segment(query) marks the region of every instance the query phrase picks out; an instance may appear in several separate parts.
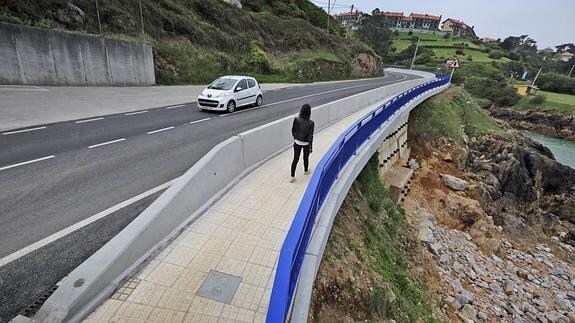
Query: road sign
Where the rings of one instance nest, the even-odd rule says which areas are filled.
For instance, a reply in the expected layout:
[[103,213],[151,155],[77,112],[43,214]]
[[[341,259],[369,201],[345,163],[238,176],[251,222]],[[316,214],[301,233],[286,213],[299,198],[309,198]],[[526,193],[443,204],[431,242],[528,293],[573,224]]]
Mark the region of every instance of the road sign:
[[460,67],[458,59],[455,59],[449,63],[448,66],[448,67],[453,69],[458,68]]

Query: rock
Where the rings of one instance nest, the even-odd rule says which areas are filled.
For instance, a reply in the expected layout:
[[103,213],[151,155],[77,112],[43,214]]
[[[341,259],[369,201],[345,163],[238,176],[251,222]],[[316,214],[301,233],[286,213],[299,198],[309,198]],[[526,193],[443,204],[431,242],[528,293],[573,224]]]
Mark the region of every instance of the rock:
[[242,8],[242,5],[240,0],[222,0],[225,2],[235,6],[239,8]]
[[529,273],[527,271],[523,270],[518,270],[516,273],[518,277],[525,279],[528,279]]
[[461,310],[461,314],[467,319],[472,321],[476,320],[477,316],[477,311],[473,306],[469,304],[465,304]]
[[433,232],[429,226],[430,225],[424,224],[420,224],[418,227],[418,237],[420,241],[428,243],[432,243],[434,241]]
[[550,322],[555,323],[570,323],[569,318],[558,312],[549,312],[551,313],[546,313],[545,316]]
[[473,294],[466,290],[462,288],[460,292],[455,295],[456,305],[456,309],[460,309],[466,304],[471,304],[474,302],[474,298]]
[[561,310],[566,312],[570,310],[570,305],[569,301],[565,299],[558,294],[556,295],[555,296],[555,303]]
[[509,279],[507,279],[504,284],[504,288],[505,294],[510,295],[514,293],[515,286],[515,282]]
[[444,161],[448,162],[452,162],[453,160],[453,159],[450,153],[448,152],[444,154],[442,158]]
[[430,243],[432,244],[428,244],[428,248],[430,252],[436,256],[440,257],[441,245],[437,243]]
[[575,312],[569,312],[571,313],[567,313],[566,316],[569,319],[570,323],[575,323]]
[[415,159],[410,159],[408,162],[408,167],[414,171],[416,171],[420,169],[420,165],[418,163]]
[[457,177],[446,174],[440,174],[441,179],[443,180],[444,184],[454,190],[459,191],[465,190],[467,186],[467,182]]
[[480,311],[477,316],[479,320],[484,321],[488,321],[488,315],[484,312]]
[[567,298],[570,300],[575,301],[575,292],[571,291],[568,291],[566,294]]

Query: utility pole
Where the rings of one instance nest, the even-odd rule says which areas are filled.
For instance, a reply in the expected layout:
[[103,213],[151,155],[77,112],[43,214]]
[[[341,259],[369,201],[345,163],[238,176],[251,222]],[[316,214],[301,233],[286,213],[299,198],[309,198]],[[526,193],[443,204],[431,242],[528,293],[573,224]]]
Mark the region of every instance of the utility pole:
[[346,30],[346,38],[349,38],[349,30],[351,27],[353,19],[353,13],[354,5],[352,4],[349,18]]
[[537,79],[540,74],[540,73],[542,69],[542,68],[541,66],[537,73],[531,85],[532,86],[534,86]]
[[102,36],[102,28],[100,18],[99,11],[98,0],[95,0],[95,1],[97,16],[98,23],[100,36]]
[[571,77],[571,75],[575,67],[575,65],[573,65],[572,68],[571,67],[569,74],[568,72],[568,77]]
[[141,19],[141,29],[142,37],[144,37],[144,28],[143,15],[142,4],[142,0],[139,0],[140,17]]
[[331,0],[328,0],[327,17],[327,26],[326,30],[329,35],[330,14],[331,6]]
[[411,67],[410,65],[410,70],[412,70],[414,66],[414,63],[417,53],[420,41],[420,37],[418,37],[418,42],[417,42],[413,58],[412,57]]

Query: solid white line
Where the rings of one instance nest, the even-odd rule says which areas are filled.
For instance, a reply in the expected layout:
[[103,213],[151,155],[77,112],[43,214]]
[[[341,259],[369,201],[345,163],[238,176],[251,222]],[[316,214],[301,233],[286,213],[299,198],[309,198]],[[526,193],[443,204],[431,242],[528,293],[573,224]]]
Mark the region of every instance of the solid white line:
[[189,123],[189,124],[193,124],[209,120],[212,118],[205,118],[203,119],[197,120],[190,122]]
[[152,131],[146,133],[148,134],[152,134],[168,130],[175,128],[176,127],[173,126],[165,128]]
[[169,187],[173,182],[173,180],[159,186],[133,197],[125,201],[111,207],[103,211],[81,221],[73,225],[55,233],[22,249],[0,259],[0,267],[1,267],[22,257],[57,240],[104,217],[153,194]]
[[145,110],[144,111],[140,111],[128,113],[123,114],[127,116],[141,114],[149,112],[150,111]]
[[14,134],[27,132],[39,130],[44,129],[46,129],[46,127],[35,127],[37,128],[33,128],[21,130],[6,132],[2,134],[5,135],[9,135]]
[[119,139],[102,143],[94,145],[87,147],[90,149],[98,147],[115,143],[120,142],[126,140],[125,138],[120,138],[122,139]]
[[183,107],[186,105],[178,105],[174,106],[166,107],[166,109],[171,109]]
[[9,169],[20,166],[37,162],[53,158],[56,156],[52,155],[50,156],[48,156],[32,160],[15,164],[3,167],[0,168],[0,171]]
[[96,121],[104,119],[104,117],[100,117],[98,118],[89,119],[83,120],[81,120],[74,122],[78,124],[88,122]]

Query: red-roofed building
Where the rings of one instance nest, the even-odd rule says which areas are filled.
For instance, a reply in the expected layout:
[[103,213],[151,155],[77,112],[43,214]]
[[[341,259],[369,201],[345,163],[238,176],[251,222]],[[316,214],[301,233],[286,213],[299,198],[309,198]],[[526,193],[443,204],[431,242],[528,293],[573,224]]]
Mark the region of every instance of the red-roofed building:
[[391,28],[398,28],[420,30],[437,31],[439,27],[441,20],[441,16],[437,16],[426,14],[412,13],[408,16],[404,16],[404,12],[389,12],[391,11],[381,12],[378,8],[371,12],[373,16],[379,16],[385,19],[386,25]]
[[463,21],[451,18],[447,18],[442,24],[441,30],[447,32],[464,36],[470,36],[475,38],[477,37],[474,30],[474,26],[470,26],[463,22]]
[[344,27],[351,26],[353,30],[353,28],[359,26],[360,23],[364,16],[363,12],[357,10],[354,12],[345,12],[334,15],[333,16],[334,19],[339,22],[340,25]]

